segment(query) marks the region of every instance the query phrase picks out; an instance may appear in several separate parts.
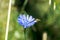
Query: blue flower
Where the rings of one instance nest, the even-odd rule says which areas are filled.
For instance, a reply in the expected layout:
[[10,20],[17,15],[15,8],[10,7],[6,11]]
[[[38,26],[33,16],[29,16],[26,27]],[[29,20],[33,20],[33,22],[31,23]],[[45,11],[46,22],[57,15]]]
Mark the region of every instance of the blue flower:
[[18,18],[18,23],[21,25],[25,28],[30,27],[36,23],[38,21],[34,20],[36,19],[31,16],[23,14],[20,14]]

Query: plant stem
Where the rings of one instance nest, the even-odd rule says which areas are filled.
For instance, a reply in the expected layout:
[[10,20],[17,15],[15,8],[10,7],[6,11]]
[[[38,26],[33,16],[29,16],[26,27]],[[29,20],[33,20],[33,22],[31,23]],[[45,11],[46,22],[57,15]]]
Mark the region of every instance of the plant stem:
[[47,40],[47,33],[45,31],[43,34],[43,40]]
[[24,28],[24,39],[26,40],[26,28]]

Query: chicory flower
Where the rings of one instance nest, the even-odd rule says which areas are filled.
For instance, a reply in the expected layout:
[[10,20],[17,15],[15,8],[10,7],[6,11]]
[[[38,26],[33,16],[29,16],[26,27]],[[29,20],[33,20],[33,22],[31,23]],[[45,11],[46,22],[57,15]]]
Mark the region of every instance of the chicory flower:
[[20,14],[18,18],[18,23],[24,27],[25,28],[31,27],[33,25],[38,21],[34,20],[36,19],[31,16],[23,14]]

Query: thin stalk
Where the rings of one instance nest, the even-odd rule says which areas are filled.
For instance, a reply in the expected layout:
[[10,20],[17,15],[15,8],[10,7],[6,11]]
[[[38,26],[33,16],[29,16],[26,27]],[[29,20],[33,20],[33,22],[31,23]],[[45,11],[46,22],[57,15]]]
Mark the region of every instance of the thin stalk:
[[43,34],[43,40],[47,40],[47,33],[45,31]]
[[26,28],[24,28],[24,39],[26,40]]

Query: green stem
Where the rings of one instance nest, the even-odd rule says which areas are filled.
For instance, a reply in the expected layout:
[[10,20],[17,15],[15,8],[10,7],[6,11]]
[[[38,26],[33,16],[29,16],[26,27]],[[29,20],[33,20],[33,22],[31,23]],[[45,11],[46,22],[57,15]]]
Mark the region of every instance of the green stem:
[[26,28],[24,28],[24,39],[26,40]]

